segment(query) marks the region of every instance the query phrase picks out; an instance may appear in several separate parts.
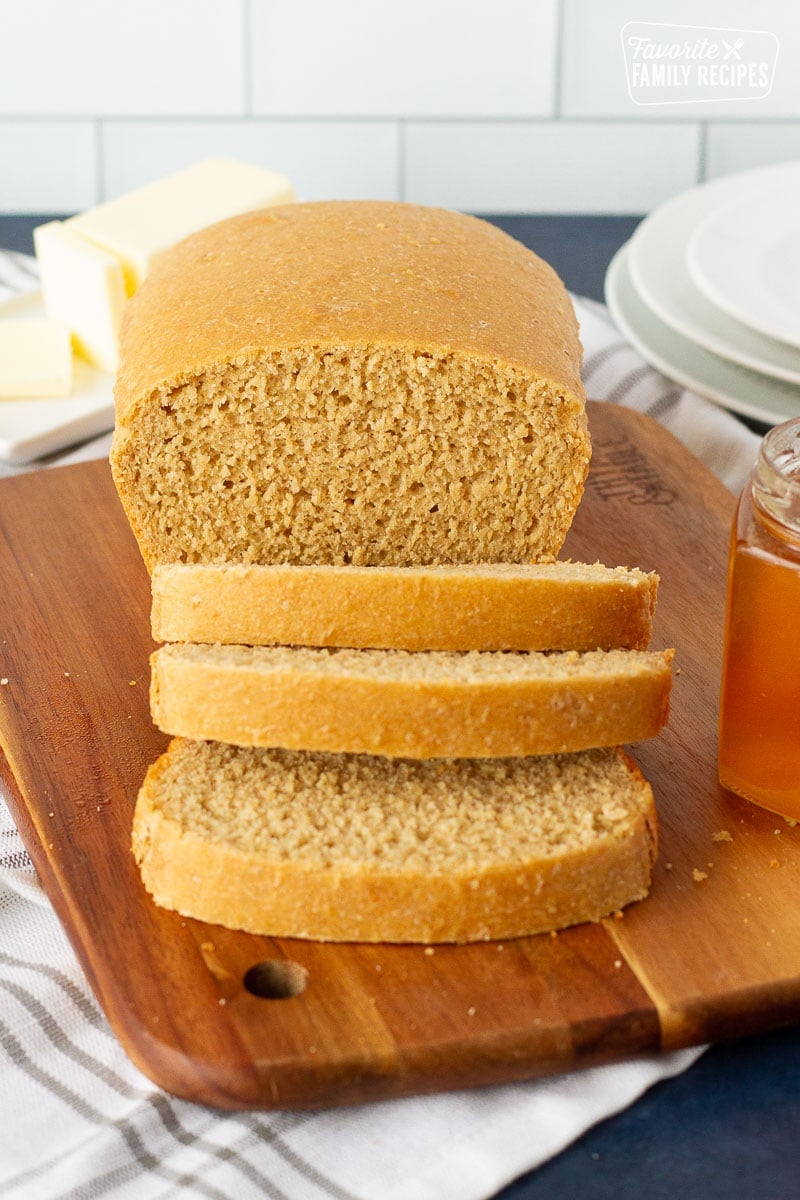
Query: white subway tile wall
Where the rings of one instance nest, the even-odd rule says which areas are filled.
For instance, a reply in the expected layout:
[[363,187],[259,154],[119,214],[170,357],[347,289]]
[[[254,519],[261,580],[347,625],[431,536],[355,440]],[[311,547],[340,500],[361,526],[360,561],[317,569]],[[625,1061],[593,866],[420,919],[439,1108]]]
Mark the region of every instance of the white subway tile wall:
[[451,124],[439,122],[409,123],[406,133],[406,196],[410,201],[492,213],[535,212],[591,213],[617,211],[623,196],[626,211],[643,212],[696,182],[700,155],[700,128],[694,123],[658,125],[657,130],[639,123],[572,122],[514,123],[488,122]]
[[400,193],[400,129],[397,122],[252,120],[233,121],[182,122],[167,120],[156,122],[116,122],[105,124],[102,134],[102,190],[105,198],[112,198],[152,180],[181,169],[209,156],[230,156],[282,173],[291,179],[301,200],[334,198],[395,199]]
[[779,161],[800,160],[800,122],[750,122],[746,123],[732,122],[713,126],[708,130],[705,164],[707,178],[713,178],[733,172]]
[[393,4],[371,0],[308,0],[288,4],[283,0],[252,0],[252,88],[254,113],[266,116],[315,116],[327,112],[340,116],[381,117],[534,117],[554,114],[558,0],[493,0],[489,3],[460,0],[401,0]]
[[115,3],[111,0],[2,0],[0,7],[0,116],[74,116],[108,118],[124,116],[239,116],[245,102],[245,44],[244,11],[241,0],[135,0],[131,3]]
[[[695,0],[590,0],[563,0],[563,47],[560,110],[563,116],[633,118],[644,120],[685,119],[719,121],[745,117],[758,120],[800,117],[800,25],[796,0]],[[738,61],[747,66],[736,46],[736,31],[761,30],[774,34],[780,45],[772,90],[764,99],[714,100],[704,103],[679,103],[648,106],[634,103],[629,94],[623,54],[622,29],[628,22],[694,27],[700,40],[706,27],[718,27],[734,31],[728,38],[730,65]],[[664,41],[680,43],[687,35],[678,33]]]
[[27,211],[38,212],[63,211],[76,211],[93,204],[98,193],[97,162],[97,129],[91,121],[65,120],[35,120],[17,121],[0,116],[0,211],[14,212]]
[[[0,0],[0,212],[74,212],[208,156],[229,153],[290,175],[301,198],[397,198],[482,212],[640,213],[697,181],[766,162],[800,157],[800,25],[794,0],[595,0],[341,0],[136,0],[134,5],[85,0]],[[780,41],[774,87],[764,99],[643,106],[628,94],[621,35],[627,21],[765,29]]]

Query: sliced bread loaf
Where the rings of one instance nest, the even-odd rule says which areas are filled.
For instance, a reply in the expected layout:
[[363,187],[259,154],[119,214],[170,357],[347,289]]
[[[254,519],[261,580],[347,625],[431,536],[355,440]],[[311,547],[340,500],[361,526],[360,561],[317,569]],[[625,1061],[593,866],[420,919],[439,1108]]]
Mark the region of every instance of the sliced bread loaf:
[[528,935],[580,922],[596,920],[647,894],[656,844],[656,818],[651,790],[631,760],[616,748],[534,759],[417,761],[251,749],[177,739],[147,773],[135,810],[133,845],[144,883],[157,903],[191,917],[263,935],[351,941],[462,942]]
[[495,564],[428,567],[362,567],[221,564],[169,564],[156,566],[152,578],[152,634],[157,641],[178,642],[463,651],[480,650],[645,649],[650,640],[659,576],[634,569],[559,562],[533,565]]
[[672,652],[616,651],[545,653],[440,652],[416,653],[388,650],[341,650],[180,644],[164,646],[152,656],[151,708],[156,725],[171,735],[244,745],[416,757],[487,757],[548,754],[637,741],[655,735],[667,720]]
[[117,489],[146,562],[228,562],[393,565],[495,561],[526,562],[554,558],[562,544],[583,491],[590,456],[577,325],[566,289],[550,267],[519,243],[487,222],[452,212],[398,203],[340,201],[283,206],[240,216],[202,230],[163,255],[126,310],[121,336],[112,467]]

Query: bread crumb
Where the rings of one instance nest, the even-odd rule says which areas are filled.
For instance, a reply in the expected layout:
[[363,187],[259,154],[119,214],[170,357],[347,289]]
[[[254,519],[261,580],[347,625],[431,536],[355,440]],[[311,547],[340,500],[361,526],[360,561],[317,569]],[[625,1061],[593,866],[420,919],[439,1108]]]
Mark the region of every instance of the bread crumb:
[[0,685],[4,686],[8,685],[9,681],[8,677],[2,677],[4,678],[0,678]]
[[469,1016],[471,1017],[475,1015],[476,1013],[476,1008],[472,1005],[467,1011]]
[[65,678],[69,678],[70,676],[70,672],[68,671],[64,671],[64,673],[63,673]]
[[620,969],[622,965],[622,961],[620,959],[616,959],[613,964],[616,969]]
[[712,841],[717,842],[732,842],[733,838],[729,831],[725,829],[722,829],[712,834]]
[[705,881],[708,877],[707,873],[702,871],[698,868],[694,868],[692,874],[694,880],[698,883]]
[[380,973],[382,970],[382,965],[380,964],[375,964],[375,968],[376,972]]
[[665,868],[665,870],[669,871],[673,870],[673,864],[672,862],[668,862],[664,864]]
[[133,687],[137,686],[137,681],[134,679],[129,681],[129,687]]
[[435,949],[431,946],[426,946],[423,952],[426,956],[433,956],[435,953]]
[[616,920],[622,920],[624,916],[623,911],[618,909],[614,912],[613,917]]
[[772,859],[769,864],[770,868],[779,868],[781,864],[778,859]]
[[504,945],[502,944],[498,944],[497,947],[497,951],[501,953],[504,949]]
[[551,939],[556,939],[558,936],[558,931],[556,930],[551,930],[549,935]]
[[798,819],[787,817],[783,817],[785,823],[790,827],[795,827],[798,823]]
[[219,1006],[224,1006],[227,1002],[225,997],[220,997],[218,1001]]

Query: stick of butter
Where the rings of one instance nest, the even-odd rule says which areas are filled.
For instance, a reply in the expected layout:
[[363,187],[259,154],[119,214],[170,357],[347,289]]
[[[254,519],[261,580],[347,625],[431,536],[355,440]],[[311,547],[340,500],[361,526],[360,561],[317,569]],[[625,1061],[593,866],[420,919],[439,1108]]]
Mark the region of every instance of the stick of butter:
[[66,323],[71,330],[76,350],[96,366],[108,372],[115,372],[118,364],[118,333],[126,296],[122,268],[115,256],[87,241],[62,222],[54,221],[34,229],[34,240],[46,313]]
[[69,395],[72,385],[72,351],[69,327],[60,321],[46,318],[11,318],[0,320],[0,398],[52,397]]
[[256,166],[230,159],[208,159],[180,172],[70,218],[65,224],[69,229],[116,256],[121,261],[127,295],[132,295],[142,283],[158,256],[177,242],[207,225],[249,211],[291,202],[296,198],[287,178]]

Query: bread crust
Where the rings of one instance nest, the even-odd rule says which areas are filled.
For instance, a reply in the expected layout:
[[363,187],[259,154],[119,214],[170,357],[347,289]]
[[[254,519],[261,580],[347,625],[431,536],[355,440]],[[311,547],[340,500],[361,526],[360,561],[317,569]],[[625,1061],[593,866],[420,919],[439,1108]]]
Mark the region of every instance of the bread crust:
[[155,568],[152,579],[152,634],[156,641],[174,642],[402,649],[412,651],[645,649],[650,641],[659,578],[653,573],[568,563],[527,566],[499,565],[426,568],[394,568],[225,564],[166,564]]
[[562,853],[550,848],[523,861],[487,862],[460,871],[386,870],[347,862],[316,869],[198,835],[164,812],[160,796],[161,781],[170,759],[183,745],[179,738],[149,770],[136,803],[132,846],[145,885],[157,903],[194,918],[261,935],[305,938],[322,941],[460,943],[525,936],[599,919],[647,895],[657,842],[657,818],[651,789],[630,757],[617,751],[629,770],[629,786],[637,792],[637,811],[624,836],[598,836],[585,848]]
[[221,222],[187,239],[163,256],[125,311],[115,394],[116,420],[111,462],[116,487],[149,571],[159,562],[358,563],[369,565],[550,560],[559,552],[582,494],[590,456],[577,324],[568,294],[550,266],[488,222],[444,210],[397,203],[340,201],[277,207]]
[[152,402],[156,393],[222,363],[297,346],[369,345],[377,348],[399,346],[447,353],[455,349],[491,361],[517,366],[584,401],[580,372],[582,356],[577,323],[567,291],[552,268],[516,240],[483,220],[439,208],[380,201],[329,201],[279,206],[219,222],[184,240],[160,259],[126,311],[120,335],[120,366],[115,392],[118,443],[129,436],[135,407]]
[[[261,649],[250,655],[248,648],[164,646],[151,657],[151,708],[154,721],[164,732],[186,738],[218,741],[240,745],[420,758],[452,757],[475,758],[551,754],[638,741],[657,735],[668,717],[672,652],[619,652],[619,664],[607,671],[604,655],[565,655],[570,662],[581,660],[579,671],[476,678],[451,673],[446,655],[440,669],[424,678],[409,678],[395,652],[353,651],[342,653]],[[378,671],[360,669],[366,655],[386,669]]]

